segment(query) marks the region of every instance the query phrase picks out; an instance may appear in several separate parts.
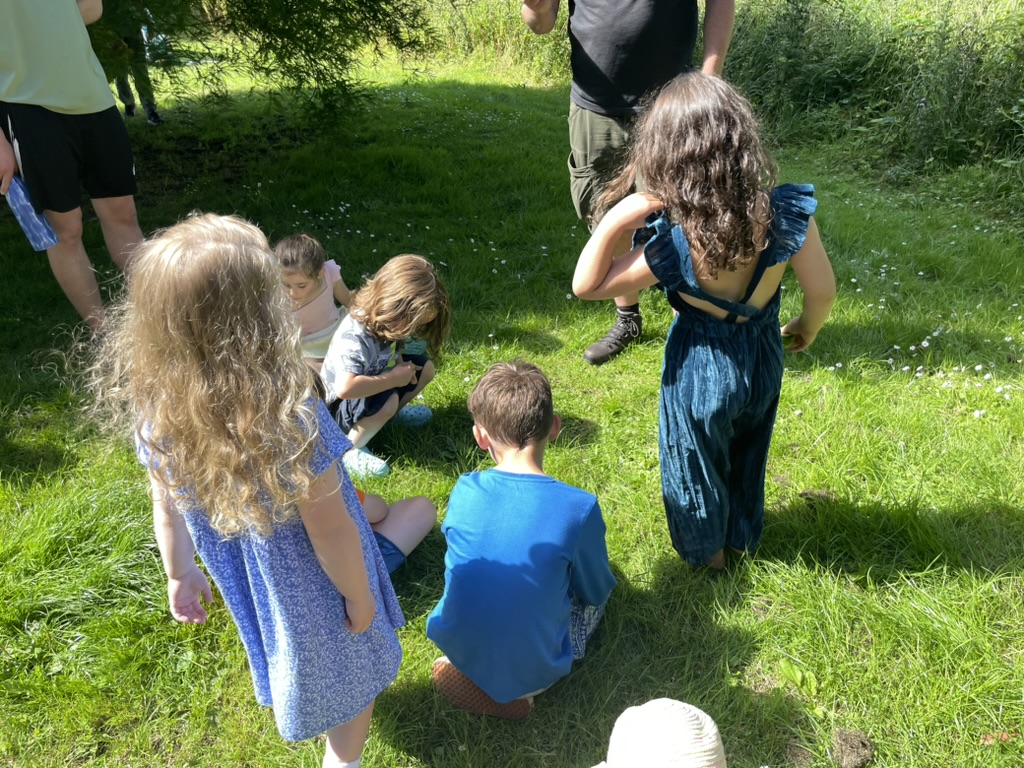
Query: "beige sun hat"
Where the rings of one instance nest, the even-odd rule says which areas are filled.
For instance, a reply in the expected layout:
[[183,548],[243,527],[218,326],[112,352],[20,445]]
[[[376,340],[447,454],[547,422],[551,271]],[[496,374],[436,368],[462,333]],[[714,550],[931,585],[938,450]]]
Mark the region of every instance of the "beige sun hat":
[[711,717],[697,707],[672,699],[662,698],[649,701],[642,705],[627,708],[617,719],[610,737],[607,760],[594,768],[726,768],[724,749],[717,726]]

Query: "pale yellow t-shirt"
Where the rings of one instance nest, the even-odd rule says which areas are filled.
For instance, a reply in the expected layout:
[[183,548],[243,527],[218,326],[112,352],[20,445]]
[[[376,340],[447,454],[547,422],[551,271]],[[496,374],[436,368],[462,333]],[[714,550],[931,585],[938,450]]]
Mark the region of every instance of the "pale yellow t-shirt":
[[56,112],[68,114],[90,114],[110,108],[115,103],[102,68],[91,47],[90,40],[75,0],[0,0],[0,101],[41,106]]

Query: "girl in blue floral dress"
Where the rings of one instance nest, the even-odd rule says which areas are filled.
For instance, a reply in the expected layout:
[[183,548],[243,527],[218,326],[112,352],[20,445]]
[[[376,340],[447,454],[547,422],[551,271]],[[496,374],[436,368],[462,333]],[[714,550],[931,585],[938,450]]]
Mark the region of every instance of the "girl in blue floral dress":
[[[667,337],[660,398],[659,443],[663,495],[673,546],[688,563],[724,568],[725,547],[739,553],[755,550],[763,528],[765,470],[782,380],[784,346],[795,353],[809,347],[829,314],[835,295],[835,280],[812,216],[817,204],[810,185],[774,185],[774,166],[764,149],[749,103],[722,79],[690,71],[667,84],[637,122],[626,167],[607,186],[598,201],[599,222],[579,259],[573,281],[574,293],[584,299],[604,299],[659,284],[677,314]],[[780,282],[791,263],[803,294],[802,313],[779,330]],[[645,192],[623,196],[637,183]]]
[[148,467],[157,541],[167,576],[170,613],[181,622],[204,623],[212,596],[209,581],[194,559],[197,551],[237,624],[248,658],[258,702],[273,708],[279,731],[286,740],[303,740],[326,733],[325,766],[358,766],[375,699],[396,677],[402,651],[394,631],[405,623],[378,547],[340,458],[351,446],[319,399],[312,396],[312,374],[302,361],[299,332],[281,284],[280,269],[261,231],[238,218],[207,215],[190,218],[144,243],[137,252],[125,299],[111,315],[94,384],[119,421],[135,428],[140,459]]

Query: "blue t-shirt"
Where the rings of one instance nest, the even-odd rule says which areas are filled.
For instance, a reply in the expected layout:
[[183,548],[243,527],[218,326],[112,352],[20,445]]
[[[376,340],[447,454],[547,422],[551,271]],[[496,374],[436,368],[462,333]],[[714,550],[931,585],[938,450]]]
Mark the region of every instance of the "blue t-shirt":
[[604,605],[616,581],[609,568],[604,524],[596,496],[543,475],[514,474],[494,469],[462,476],[453,489],[442,529],[447,545],[444,595],[427,620],[427,634],[459,669],[498,702],[507,702],[551,685],[570,671],[573,657],[569,634],[572,594],[585,604]]

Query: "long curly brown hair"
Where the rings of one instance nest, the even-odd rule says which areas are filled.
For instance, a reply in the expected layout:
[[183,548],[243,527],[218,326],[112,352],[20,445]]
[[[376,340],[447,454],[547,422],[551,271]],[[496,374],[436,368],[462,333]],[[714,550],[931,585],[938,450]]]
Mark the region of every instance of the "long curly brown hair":
[[295,517],[295,502],[307,498],[313,477],[309,463],[318,435],[310,369],[302,362],[299,329],[281,285],[280,268],[262,231],[240,218],[207,214],[194,216],[146,240],[137,250],[129,275],[126,295],[109,310],[104,342],[91,372],[90,382],[109,425],[122,430],[138,430],[138,439],[151,456],[150,464],[174,491],[181,508],[203,508],[215,529],[228,536],[252,529],[267,536],[274,522]]
[[757,122],[748,101],[723,79],[693,71],[677,76],[660,90],[642,113],[632,133],[628,157],[622,171],[606,185],[596,201],[596,220],[635,187],[661,200],[672,223],[681,225],[697,258],[698,274],[715,279],[720,269],[733,271],[750,263],[766,245],[771,216],[769,194],[775,178],[775,165],[762,143]]
[[400,342],[412,336],[424,339],[431,353],[435,356],[449,335],[451,322],[451,314],[449,296],[432,263],[420,255],[402,254],[389,259],[353,296],[350,311],[373,336],[388,342]]

